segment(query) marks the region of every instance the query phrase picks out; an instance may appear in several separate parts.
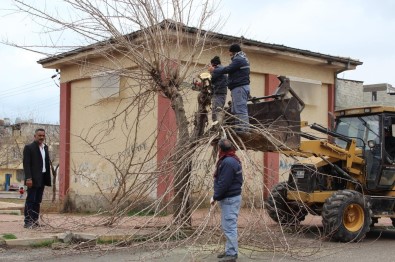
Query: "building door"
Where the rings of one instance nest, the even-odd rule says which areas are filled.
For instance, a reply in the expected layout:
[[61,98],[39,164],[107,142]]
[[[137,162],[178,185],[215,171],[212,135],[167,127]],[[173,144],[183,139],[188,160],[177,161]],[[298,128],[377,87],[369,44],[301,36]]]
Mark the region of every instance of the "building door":
[[5,191],[9,191],[9,189],[11,181],[12,174],[5,174]]

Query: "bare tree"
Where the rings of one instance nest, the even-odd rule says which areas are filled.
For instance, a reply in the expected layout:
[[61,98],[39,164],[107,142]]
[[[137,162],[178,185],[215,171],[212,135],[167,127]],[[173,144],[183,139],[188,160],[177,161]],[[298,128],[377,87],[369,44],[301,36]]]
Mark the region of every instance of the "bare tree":
[[[206,111],[207,99],[196,114],[195,129],[191,134],[184,103],[182,83],[192,75],[203,51],[208,48],[206,44],[209,36],[202,28],[213,30],[219,23],[212,23],[212,27],[208,28],[211,17],[215,6],[209,1],[127,1],[107,1],[101,4],[90,1],[62,1],[66,8],[71,8],[64,21],[58,14],[53,15],[47,10],[42,10],[24,1],[17,0],[18,7],[41,21],[50,22],[49,30],[61,30],[66,29],[75,33],[89,42],[94,42],[93,47],[113,65],[118,74],[126,78],[137,79],[138,91],[133,90],[135,99],[122,109],[117,111],[116,116],[106,120],[107,128],[102,130],[102,134],[106,133],[113,128],[118,119],[125,119],[132,110],[147,111],[146,103],[152,96],[159,92],[169,99],[176,116],[177,132],[177,142],[174,154],[168,160],[174,164],[174,191],[175,223],[184,223],[189,214],[189,188],[191,169],[191,155],[192,147],[203,133],[204,127],[207,123]],[[120,164],[106,157],[119,172],[118,180],[120,185],[112,195],[112,201],[122,199],[121,195],[125,194],[126,179],[128,175],[119,170]],[[97,144],[103,142],[98,131],[92,140],[91,130],[80,137],[100,155]],[[133,69],[126,69],[120,65],[119,55],[133,65]],[[126,135],[127,139],[133,139],[139,129],[129,126],[134,133]],[[195,25],[195,31],[186,32],[185,25],[192,23]],[[104,71],[109,68],[95,68],[99,71]],[[138,119],[133,124],[138,127]],[[127,159],[134,159],[129,154]]]
[[[85,42],[81,46],[55,43],[26,46],[22,48],[45,52],[50,47],[62,52],[77,48],[94,53],[107,63],[96,63],[85,57],[69,61],[89,77],[96,73],[111,72],[112,76],[121,78],[123,87],[115,110],[104,119],[72,135],[84,144],[86,150],[81,155],[92,155],[101,159],[105,166],[81,165],[76,158],[72,164],[73,178],[86,181],[101,194],[92,197],[108,204],[102,213],[109,215],[95,222],[113,226],[123,221],[130,210],[138,210],[139,214],[154,214],[133,227],[136,230],[154,225],[161,229],[145,237],[145,243],[156,240],[167,240],[166,247],[171,247],[171,240],[179,240],[183,243],[216,243],[220,238],[218,219],[213,208],[197,224],[193,224],[194,213],[207,201],[211,187],[214,160],[211,143],[218,135],[219,130],[207,134],[207,108],[209,104],[209,95],[203,89],[194,102],[198,104],[196,112],[189,115],[185,106],[191,103],[189,89],[184,88],[185,82],[190,82],[192,77],[204,67],[199,62],[204,52],[212,48],[209,32],[214,31],[219,25],[214,16],[216,6],[212,0],[197,1],[125,0],[101,1],[81,0],[77,1],[61,0],[62,12],[55,12],[22,0],[15,0],[19,10],[31,15],[45,29],[45,33],[56,35],[60,32],[72,35]],[[263,201],[263,191],[270,190],[262,186],[262,176],[246,175],[245,190],[250,197],[246,202],[250,209],[246,217],[250,220],[242,222],[241,239],[254,246],[270,245],[280,245],[287,253],[290,249],[284,228],[276,230],[264,220]],[[175,148],[167,148],[171,153],[156,166],[152,165],[160,149],[167,147],[166,143],[156,148],[157,130],[148,131],[143,129],[144,122],[157,106],[153,102],[158,94],[168,99],[175,114],[177,139]],[[247,152],[242,140],[234,134],[229,125],[221,131],[238,145],[243,162],[249,164],[243,167],[246,174],[262,174],[262,166]],[[153,202],[147,201],[159,182],[167,185],[166,192]],[[112,94],[94,104],[87,105],[86,110],[111,101]],[[271,130],[257,127],[256,131],[274,140]],[[122,147],[111,151],[105,147],[122,139]],[[115,180],[110,180],[102,170],[111,170]],[[160,219],[173,209],[172,219]],[[122,137],[114,137],[113,131],[121,130]],[[144,156],[138,153],[144,149]],[[186,229],[195,228],[192,233]],[[68,208],[73,209],[72,204]]]

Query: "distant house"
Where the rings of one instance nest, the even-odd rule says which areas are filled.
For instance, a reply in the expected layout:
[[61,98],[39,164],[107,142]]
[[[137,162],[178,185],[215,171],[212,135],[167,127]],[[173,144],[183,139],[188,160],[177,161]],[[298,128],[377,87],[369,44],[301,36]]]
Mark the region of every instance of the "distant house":
[[0,120],[0,191],[9,189],[14,190],[20,185],[24,185],[24,175],[22,161],[23,151],[24,145],[33,141],[34,130],[38,128],[44,128],[46,131],[46,142],[50,148],[51,159],[56,166],[59,162],[59,125],[55,125],[34,123],[32,120],[27,121],[19,120],[12,124],[10,123],[9,119]]
[[[106,75],[111,74],[109,57],[103,55],[100,51],[104,44],[100,43],[87,46],[38,61],[44,68],[61,70],[60,105],[60,196],[64,199],[67,195],[77,208],[85,209],[94,208],[88,202],[92,202],[97,193],[91,179],[105,187],[117,183],[116,175],[109,164],[91,153],[83,153],[90,151],[79,135],[90,130],[97,123],[112,116],[119,108],[129,102],[132,97],[125,94],[125,80],[122,75],[112,76],[111,81]],[[207,50],[198,61],[202,68],[216,55],[220,55],[225,66],[229,63],[228,46],[233,43],[242,43],[242,48],[248,56],[251,66],[251,78],[252,96],[272,95],[278,85],[277,75],[283,75],[290,77],[292,81],[291,85],[306,104],[301,118],[324,125],[328,124],[328,112],[333,112],[335,108],[335,86],[338,72],[354,69],[363,63],[350,58],[334,56],[280,45],[266,43],[222,34],[210,33],[210,45],[214,47]],[[157,156],[152,159],[151,168],[159,168],[159,163],[169,154],[172,146],[162,146],[175,144],[175,117],[168,100],[159,93],[150,101],[155,108],[155,114],[146,115],[139,126],[148,132],[153,132],[152,137],[134,137],[135,143],[133,148],[146,155],[152,144],[158,151]],[[278,174],[288,167],[277,153],[256,153],[256,158],[261,160],[261,175],[257,175],[269,188],[280,179]],[[124,153],[116,151],[124,146],[127,141],[122,138],[123,127],[117,124],[108,139],[112,143],[102,144],[100,149],[113,155]],[[158,174],[156,195],[149,195],[153,198],[161,197],[166,192],[161,181],[166,180],[167,174]],[[114,51],[111,55],[111,59],[123,62],[124,53]],[[138,42],[140,30],[129,35],[128,39]],[[97,84],[108,81],[108,89],[97,90]],[[187,101],[196,102],[196,94],[186,93]],[[187,35],[191,32],[196,32],[195,28],[185,26],[183,32]],[[182,49],[177,52],[186,52],[188,48],[185,43]],[[131,120],[137,112],[131,112]],[[102,67],[103,73],[97,70]],[[124,64],[130,68],[134,66]]]
[[386,83],[372,84],[368,85],[364,85],[362,81],[358,81],[345,79],[337,79],[336,84],[336,105],[335,109],[338,110],[346,108],[380,105],[381,106],[395,106],[395,88],[390,84]]

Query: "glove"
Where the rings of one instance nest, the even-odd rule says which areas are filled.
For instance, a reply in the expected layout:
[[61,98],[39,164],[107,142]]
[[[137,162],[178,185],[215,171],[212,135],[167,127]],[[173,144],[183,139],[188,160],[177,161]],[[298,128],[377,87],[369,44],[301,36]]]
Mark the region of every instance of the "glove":
[[212,198],[214,197],[211,197],[210,202],[211,205],[214,205],[216,201]]

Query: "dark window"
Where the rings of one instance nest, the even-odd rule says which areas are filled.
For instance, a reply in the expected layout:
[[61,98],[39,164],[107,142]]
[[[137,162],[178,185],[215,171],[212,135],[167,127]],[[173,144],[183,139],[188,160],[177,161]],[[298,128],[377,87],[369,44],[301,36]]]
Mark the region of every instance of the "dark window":
[[372,94],[372,101],[377,101],[377,91],[373,91]]

